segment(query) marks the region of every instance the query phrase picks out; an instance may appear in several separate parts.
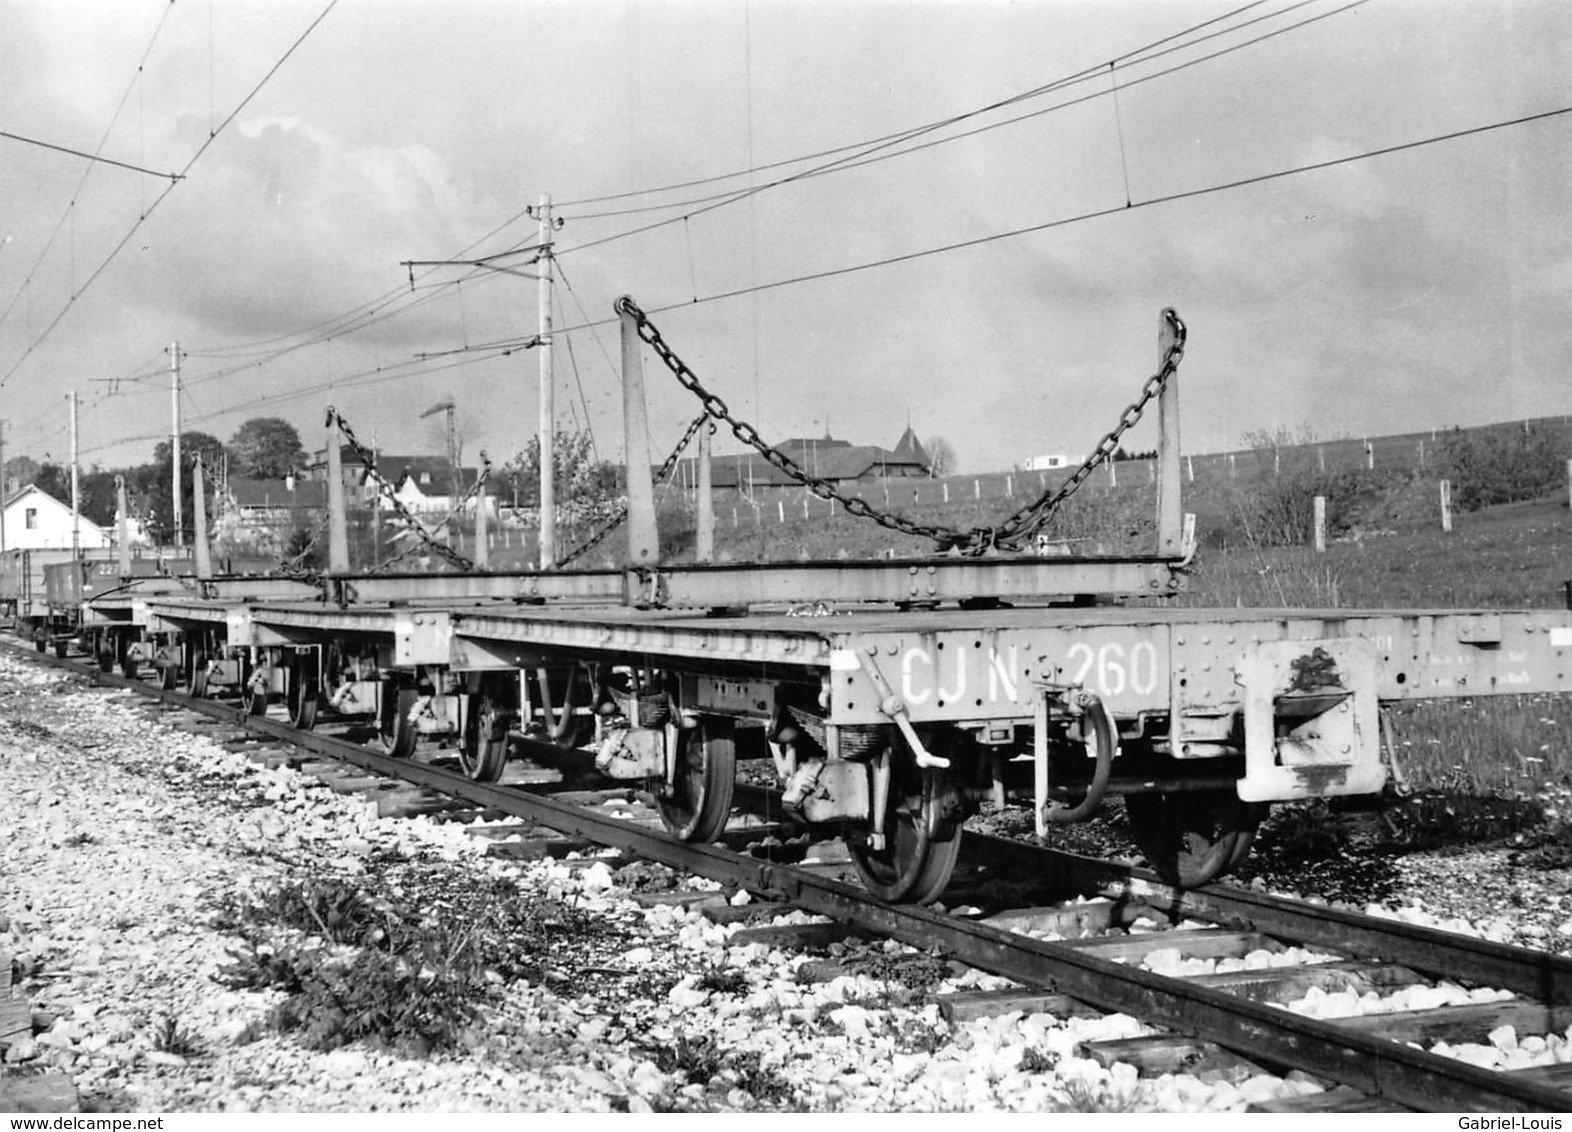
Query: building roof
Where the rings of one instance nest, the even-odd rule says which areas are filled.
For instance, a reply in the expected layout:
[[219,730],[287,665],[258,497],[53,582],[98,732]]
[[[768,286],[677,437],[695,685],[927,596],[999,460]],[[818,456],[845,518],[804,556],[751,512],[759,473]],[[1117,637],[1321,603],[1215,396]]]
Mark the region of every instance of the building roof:
[[[35,495],[38,499],[67,516],[72,515],[72,508],[66,503],[49,494],[35,484],[28,484],[15,491],[3,506],[8,513],[13,507],[22,502],[30,495]],[[79,515],[79,530],[90,528],[94,531],[102,533],[104,528],[84,515]]]
[[909,423],[892,451],[894,455],[904,462],[910,462],[918,464],[926,470],[931,464],[931,457],[917,438]]
[[260,480],[237,477],[231,477],[228,482],[228,493],[238,507],[285,508],[322,508],[326,506],[326,482],[295,476],[292,488],[290,479]]
[[[850,481],[874,476],[926,474],[929,466],[928,456],[908,426],[894,451],[871,445],[856,445],[834,438],[792,438],[778,445],[778,449],[812,476],[830,481]],[[716,488],[740,489],[791,485],[798,482],[756,453],[712,456],[712,485]],[[692,484],[696,474],[696,461],[690,458],[682,461],[682,482]]]
[[378,470],[397,490],[402,488],[406,478],[410,479],[422,494],[428,496],[453,496],[465,494],[475,484],[480,469],[460,467],[455,476],[445,457],[400,458],[401,464],[386,459],[378,462]]

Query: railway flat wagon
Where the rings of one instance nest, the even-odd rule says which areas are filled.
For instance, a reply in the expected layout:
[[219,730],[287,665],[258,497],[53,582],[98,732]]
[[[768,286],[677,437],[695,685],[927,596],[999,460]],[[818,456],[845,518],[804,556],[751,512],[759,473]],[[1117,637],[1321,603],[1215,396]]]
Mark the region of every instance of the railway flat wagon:
[[[454,746],[472,778],[495,781],[513,753],[550,744],[591,753],[596,771],[647,789],[675,838],[714,840],[731,814],[741,761],[775,773],[783,809],[803,823],[838,830],[869,890],[887,901],[931,901],[952,877],[966,820],[982,806],[1025,805],[1038,831],[1091,817],[1106,798],[1122,794],[1135,838],[1151,865],[1172,885],[1201,885],[1240,864],[1269,805],[1309,797],[1379,798],[1395,775],[1389,704],[1413,698],[1572,691],[1572,614],[1564,610],[1207,610],[1176,607],[1192,549],[1182,534],[1176,378],[1185,334],[1171,311],[1160,321],[1160,368],[1078,471],[996,527],[955,533],[920,527],[888,514],[869,518],[947,543],[950,553],[898,561],[725,565],[660,562],[642,409],[641,346],[650,346],[719,421],[814,492],[860,514],[870,510],[795,465],[704,388],[629,300],[623,318],[629,562],[623,570],[387,575],[349,573],[334,435],[329,433],[330,568],[320,590],[247,594],[218,578],[194,593],[149,596],[147,632],[165,643],[196,693],[238,692],[252,712],[280,700],[295,726],[314,727],[321,712],[366,717],[391,755],[408,757],[430,743]],[[1160,438],[1155,553],[1138,557],[1031,555],[1047,514],[1097,467],[1151,401],[1157,404]],[[702,544],[708,500],[698,495]]]

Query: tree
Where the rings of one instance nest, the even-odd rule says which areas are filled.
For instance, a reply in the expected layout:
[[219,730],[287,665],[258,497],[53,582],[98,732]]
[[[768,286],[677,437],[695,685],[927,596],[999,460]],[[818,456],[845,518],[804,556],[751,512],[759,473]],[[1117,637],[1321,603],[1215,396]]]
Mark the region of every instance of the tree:
[[258,479],[281,479],[306,463],[307,457],[295,427],[280,417],[252,418],[242,424],[230,439],[227,446],[231,474]]
[[39,471],[40,464],[30,456],[18,455],[5,461],[3,478],[4,482],[4,493],[7,497],[12,492],[33,483]]
[[[163,542],[173,541],[172,468],[172,444],[166,439],[155,446],[152,463],[131,470],[131,484],[143,495],[147,511],[145,518],[154,537]],[[225,454],[224,445],[209,434],[194,431],[181,433],[182,534],[190,535],[194,515],[193,496],[194,465],[198,455],[204,461],[208,494],[208,516],[216,514],[212,494],[215,488],[214,470],[222,465]]]
[[924,441],[924,447],[930,459],[929,474],[933,477],[940,477],[952,474],[956,471],[956,454],[952,445],[944,437],[935,435]]
[[[616,465],[596,460],[588,433],[560,430],[554,436],[554,468],[557,501],[568,513],[568,522],[577,514],[595,516],[616,500],[621,491],[621,471]],[[505,486],[497,492],[504,501],[514,501],[521,506],[538,506],[540,485],[540,446],[538,436],[530,436],[524,451],[515,454],[501,469],[501,481]]]

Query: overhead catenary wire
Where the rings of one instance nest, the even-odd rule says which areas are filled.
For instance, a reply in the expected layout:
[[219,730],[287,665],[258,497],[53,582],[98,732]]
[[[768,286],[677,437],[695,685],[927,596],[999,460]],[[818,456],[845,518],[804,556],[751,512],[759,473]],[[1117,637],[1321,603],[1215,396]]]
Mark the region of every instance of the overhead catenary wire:
[[[466,260],[458,260],[529,213],[526,207],[494,228],[487,234],[454,257],[455,261],[471,266],[471,271],[459,279],[433,284],[434,291],[416,300],[409,300],[409,289],[392,288],[376,298],[346,312],[301,331],[248,345],[253,349],[271,342],[289,342],[276,350],[259,350],[260,360],[247,365],[223,368],[212,373],[188,378],[192,386],[232,376],[237,373],[258,368],[304,348],[363,330],[388,318],[397,317],[453,291],[462,283],[476,275],[478,266],[509,257],[531,253],[538,246],[533,237],[511,248]],[[1220,16],[1156,40],[1119,56],[1120,60],[1136,60],[1174,41],[1191,38],[1191,42],[1173,50],[1205,41],[1192,39],[1201,30],[1228,20],[1259,6],[1265,0],[1255,0]],[[888,136],[895,139],[909,139],[936,126],[967,120],[991,109],[1012,104],[1039,93],[1062,87],[1068,79],[1059,79],[975,110]],[[1288,7],[1253,20],[1214,32],[1206,38],[1229,33],[1263,20],[1275,18],[1313,1],[1301,0]],[[248,347],[240,345],[206,351],[191,349],[190,356],[233,356]],[[1089,67],[1077,75],[1095,77],[1098,67]],[[583,244],[564,250],[571,253],[582,250],[592,244]],[[421,264],[430,263],[435,267],[447,261],[406,261]],[[775,186],[769,184],[755,187],[752,191],[757,192]],[[927,144],[943,144],[943,138]],[[878,159],[864,156],[865,163]],[[528,341],[516,345],[527,348]]]
[[[1144,209],[1241,189],[1264,183],[1561,117],[1572,112],[1572,105],[1376,148],[1317,162],[1307,163],[1115,205],[963,240],[828,269],[643,308],[651,315],[871,270]],[[523,339],[504,339],[463,348],[429,352],[421,356],[430,359],[470,352],[499,352],[516,348]],[[557,331],[563,333],[617,322],[610,317]]]
[[[28,289],[62,229],[95,166],[89,162],[68,199],[68,203],[17,290],[0,315],[0,326],[4,325],[21,297]],[[174,0],[169,0],[163,10],[145,49],[94,151],[95,156],[107,142],[133,90],[137,89],[144,68],[172,10]]]
[[[966,240],[699,297],[698,303],[717,302],[759,292],[846,275],[1090,221],[1124,215],[1137,210],[1236,190],[1272,181],[1571,115],[1572,106],[1568,106],[1313,162],[1139,200],[1128,206],[1121,204]],[[530,338],[497,341],[425,355],[419,358],[353,374],[327,382],[268,394],[208,415],[214,417],[293,400],[329,389],[353,388],[411,378],[486,361],[528,346]],[[554,329],[555,334],[567,334],[614,324],[614,317]],[[645,307],[646,314],[653,315],[694,306],[690,299]],[[91,449],[96,452],[119,444],[164,437],[163,432],[125,438]],[[451,359],[443,366],[429,364],[441,358]]]
[[[740,170],[653,187],[567,200],[557,204],[559,210],[587,205],[605,203],[682,190],[739,179],[806,161],[818,160],[881,143],[900,140],[917,132],[1029,98],[1046,91],[1067,80],[1062,79],[1015,95],[962,115],[864,140],[763,164],[752,163]],[[1191,27],[1161,38],[1117,57],[1115,63],[1130,60],[1152,49],[1260,6],[1265,0],[1252,0],[1240,7]],[[1290,11],[1314,0],[1300,0],[1283,11]],[[1093,68],[1077,73],[1084,76],[1093,73]]]
[[0,137],[81,158],[91,162],[176,181],[183,179],[184,174],[159,171],[85,151],[49,142],[4,130],[0,130]]
[[[1108,90],[1100,90],[1006,119],[907,146],[903,144],[1009,106],[1095,80],[1117,64],[1131,65],[1133,52],[1108,63],[1091,66],[1025,92],[940,120],[833,152],[861,151],[825,164],[764,183],[690,199],[599,213],[573,214],[572,219],[579,221],[698,206],[697,210],[603,238],[603,242],[636,235],[719,208],[781,186],[856,169],[916,153],[1061,111],[1107,96]],[[1353,0],[1335,9],[1140,78],[1126,81],[1127,87],[1150,82],[1233,53],[1363,5],[1369,0]],[[1148,62],[1310,5],[1317,0],[1299,0],[1286,8],[1133,62]],[[578,245],[575,251],[594,246],[594,242]]]
[[[79,299],[104,272],[158,207],[184,181],[175,179],[152,201],[79,288],[75,288],[66,303],[0,379],[0,388],[4,387],[61,322]],[[182,180],[224,131],[238,116],[338,4],[340,0],[328,0],[326,6],[200,145],[179,172]]]

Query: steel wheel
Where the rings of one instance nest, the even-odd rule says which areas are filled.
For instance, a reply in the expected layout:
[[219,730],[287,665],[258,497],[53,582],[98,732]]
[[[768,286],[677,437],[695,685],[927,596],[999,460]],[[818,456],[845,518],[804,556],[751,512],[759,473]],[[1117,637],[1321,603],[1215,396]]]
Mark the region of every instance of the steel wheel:
[[201,652],[196,652],[192,658],[192,663],[186,688],[187,693],[194,698],[205,698],[207,692],[208,674],[207,670],[208,662],[206,654]]
[[516,717],[516,711],[507,693],[508,681],[482,678],[479,690],[471,696],[460,753],[461,768],[469,778],[482,782],[494,782],[500,778],[507,760],[509,731]]
[[396,686],[390,682],[383,682],[379,708],[379,736],[386,755],[395,758],[406,758],[413,754],[416,744],[417,734],[414,723],[410,716],[418,699],[418,692],[413,688]]
[[267,671],[266,666],[258,668],[248,666],[241,688],[241,707],[248,715],[257,716],[265,715],[270,697],[267,681],[260,687],[253,686],[253,682],[259,674]]
[[1171,885],[1186,888],[1203,885],[1224,875],[1245,861],[1266,807],[1240,801],[1232,790],[1209,790],[1125,795],[1125,804],[1134,839],[1154,871]]
[[128,679],[136,679],[138,675],[138,661],[132,653],[134,642],[123,637],[119,640],[116,650],[117,658],[122,675]]
[[873,850],[863,836],[846,839],[850,857],[869,892],[887,902],[927,903],[937,898],[947,885],[959,855],[962,833],[959,824],[946,821],[939,812],[944,791],[938,775],[935,771],[914,772],[905,789],[898,780],[892,786],[884,826],[885,848]]
[[305,665],[295,664],[289,669],[287,704],[291,726],[299,730],[311,730],[316,722],[319,699],[319,692],[315,677],[309,674]]
[[159,667],[159,683],[162,690],[173,691],[178,687],[180,677],[178,663],[178,651],[175,660]]
[[668,831],[683,841],[709,842],[720,836],[729,817],[735,785],[736,769],[734,727],[730,721],[707,719],[691,730],[679,731],[676,775],[669,793],[657,798],[662,820]]

